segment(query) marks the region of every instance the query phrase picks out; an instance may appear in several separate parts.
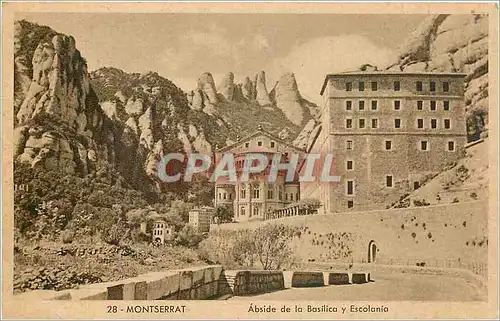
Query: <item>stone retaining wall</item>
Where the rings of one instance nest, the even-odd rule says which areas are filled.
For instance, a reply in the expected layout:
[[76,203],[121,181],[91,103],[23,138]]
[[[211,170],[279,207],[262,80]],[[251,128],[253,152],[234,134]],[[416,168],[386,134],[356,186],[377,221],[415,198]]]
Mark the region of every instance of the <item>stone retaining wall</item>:
[[99,283],[80,286],[78,289],[74,289],[62,291],[34,291],[16,295],[17,298],[21,299],[58,300],[162,300],[200,300],[214,298],[219,295],[219,281],[223,270],[222,266],[207,266],[204,267],[148,273],[137,277],[113,282]]
[[196,268],[157,272],[153,272],[133,278],[118,281],[85,285],[75,289],[60,291],[42,290],[27,292],[15,296],[22,300],[195,300],[214,299],[229,296],[242,296],[282,290],[292,287],[313,287],[342,284],[357,284],[369,282],[369,273],[359,272],[284,271],[224,271],[222,266],[207,266]]

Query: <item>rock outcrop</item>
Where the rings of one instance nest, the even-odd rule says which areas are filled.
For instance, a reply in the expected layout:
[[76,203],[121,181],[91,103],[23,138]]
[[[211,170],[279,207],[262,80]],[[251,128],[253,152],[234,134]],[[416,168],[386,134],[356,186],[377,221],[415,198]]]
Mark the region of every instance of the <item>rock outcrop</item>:
[[468,122],[468,131],[469,139],[476,139],[487,130],[488,117],[488,15],[475,14],[465,15],[443,15],[433,15],[424,20],[399,49],[399,54],[395,62],[386,68],[390,70],[418,71],[460,72],[467,73],[465,99]]
[[254,88],[254,84],[250,79],[249,77],[246,77],[243,82],[241,86],[242,90],[242,94],[245,99],[250,100],[254,100],[255,94]]
[[262,106],[271,105],[271,101],[269,95],[266,84],[266,78],[265,73],[266,72],[262,71],[256,75],[255,86],[255,100]]
[[286,116],[291,122],[298,126],[302,126],[307,121],[311,118],[311,114],[308,108],[304,106],[305,101],[300,94],[295,77],[293,73],[287,73],[281,77],[272,91],[272,95],[276,103],[276,105]]
[[[72,37],[60,34],[46,27],[22,21],[16,23],[16,50],[15,59],[19,65],[15,71],[17,100],[14,144],[16,161],[27,163],[34,167],[60,171],[68,174],[84,176],[98,170],[99,166],[111,166],[120,172],[132,187],[146,191],[160,188],[156,180],[156,166],[164,153],[181,150],[190,151],[210,152],[213,144],[227,140],[224,127],[208,115],[193,111],[189,108],[187,95],[168,80],[154,72],[129,74],[115,68],[102,68],[89,74],[85,61],[76,48],[76,42]],[[219,103],[212,76],[208,73],[199,78],[198,92],[203,103],[210,105]],[[179,139],[179,132],[191,134],[187,140]],[[27,76],[33,74],[28,85],[24,84]],[[219,135],[206,135],[206,130]]]
[[295,139],[293,142],[293,145],[300,148],[305,149],[309,148],[316,137],[321,128],[320,124],[314,119],[310,119],[299,134]]
[[225,99],[229,101],[233,101],[235,97],[234,93],[235,95],[236,86],[234,82],[234,74],[231,72],[226,75],[226,76],[222,78],[219,88],[219,92]]
[[[27,75],[32,74],[29,86],[19,84],[15,91],[15,100],[22,101],[16,113],[16,149],[15,158],[32,166],[43,166],[49,169],[57,169],[70,174],[87,174],[91,168],[90,164],[94,162],[87,157],[90,150],[96,151],[97,140],[101,146],[99,157],[106,160],[113,158],[113,153],[108,151],[108,145],[114,143],[110,125],[110,119],[100,107],[91,85],[86,63],[76,48],[76,42],[73,37],[59,34],[46,27],[41,27],[26,21],[15,22],[16,30],[16,48],[14,60],[19,64],[15,71],[15,79],[25,79]],[[112,106],[106,105],[106,111],[113,115]],[[32,56],[30,65],[25,60]],[[28,41],[23,37],[30,37]]]
[[191,103],[192,109],[197,110],[202,110],[212,115],[215,106],[218,102],[217,93],[214,80],[210,73],[206,72],[201,75],[197,82],[197,87],[191,94]]

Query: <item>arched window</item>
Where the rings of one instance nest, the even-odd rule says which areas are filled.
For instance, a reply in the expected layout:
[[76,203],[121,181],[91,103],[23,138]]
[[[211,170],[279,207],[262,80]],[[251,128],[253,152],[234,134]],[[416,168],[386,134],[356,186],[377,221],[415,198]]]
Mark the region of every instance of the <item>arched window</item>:
[[260,185],[258,184],[254,184],[252,187],[252,197],[255,198],[260,198]]
[[243,182],[243,184],[241,184],[240,193],[240,197],[241,199],[245,199],[246,197],[246,186]]

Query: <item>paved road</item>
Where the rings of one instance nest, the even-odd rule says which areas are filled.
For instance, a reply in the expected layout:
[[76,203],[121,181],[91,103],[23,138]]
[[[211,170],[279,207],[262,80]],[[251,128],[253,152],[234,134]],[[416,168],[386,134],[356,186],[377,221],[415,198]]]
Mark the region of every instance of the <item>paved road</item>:
[[475,285],[463,278],[437,275],[411,274],[395,273],[372,274],[373,282],[364,284],[350,285],[334,285],[316,288],[295,288],[253,296],[230,298],[234,300],[316,300],[378,301],[469,301],[487,300],[485,296]]

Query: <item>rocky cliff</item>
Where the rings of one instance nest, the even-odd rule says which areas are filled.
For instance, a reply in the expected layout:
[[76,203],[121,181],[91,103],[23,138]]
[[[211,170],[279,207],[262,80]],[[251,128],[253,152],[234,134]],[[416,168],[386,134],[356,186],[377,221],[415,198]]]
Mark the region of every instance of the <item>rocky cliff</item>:
[[459,72],[466,73],[465,101],[466,105],[468,134],[470,140],[476,140],[481,134],[486,135],[488,123],[488,15],[473,14],[469,15],[430,15],[409,37],[399,49],[397,60],[385,69],[391,70],[414,71],[430,71]]
[[[15,150],[15,159],[35,167],[59,170],[72,175],[84,176],[98,171],[100,166],[112,166],[134,187],[146,190],[161,190],[161,185],[156,182],[156,165],[163,154],[170,152],[193,152],[210,153],[216,146],[221,147],[235,140],[237,136],[243,136],[254,132],[259,124],[285,139],[292,140],[300,131],[299,125],[306,122],[309,114],[304,114],[302,123],[295,123],[287,118],[279,99],[268,94],[264,72],[258,73],[253,80],[248,79],[242,84],[235,84],[232,73],[222,80],[218,92],[211,73],[204,73],[199,77],[195,89],[187,94],[170,81],[153,72],[143,74],[129,73],[111,67],[101,68],[92,72],[87,71],[87,64],[77,48],[77,41],[72,37],[61,34],[49,28],[24,21],[18,21],[15,25]],[[291,90],[298,90],[295,85]]]
[[[103,68],[91,73],[87,72],[87,65],[77,48],[74,37],[59,34],[49,28],[23,21],[16,22],[15,57],[15,159],[32,166],[63,171],[68,174],[83,176],[93,173],[101,166],[110,165],[120,172],[132,186],[145,190],[161,189],[155,180],[157,162],[164,153],[174,151],[186,152],[195,151],[210,153],[216,144],[224,145],[229,133],[225,125],[205,113],[190,109],[185,93],[168,80],[152,72],[144,74],[128,74],[116,68]],[[210,87],[210,75],[200,78],[199,87],[207,101],[214,104],[218,101],[214,87]]]
[[72,37],[59,34],[46,27],[42,27],[23,21],[15,23],[15,107],[15,127],[14,134],[15,156],[20,161],[29,163],[33,166],[40,165],[53,169],[60,169],[69,174],[78,173],[84,175],[94,168],[98,159],[113,161],[114,153],[112,146],[114,139],[111,123],[99,106],[96,96],[91,86],[86,63],[76,48],[76,40]]

